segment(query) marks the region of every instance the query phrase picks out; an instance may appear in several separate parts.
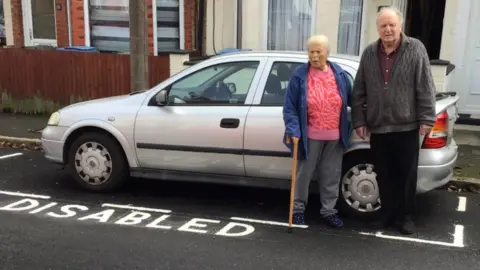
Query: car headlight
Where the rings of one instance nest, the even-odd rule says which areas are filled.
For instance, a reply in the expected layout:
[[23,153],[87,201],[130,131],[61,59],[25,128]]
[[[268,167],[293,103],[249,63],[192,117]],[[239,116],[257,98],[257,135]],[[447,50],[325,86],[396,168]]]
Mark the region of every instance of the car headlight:
[[59,112],[54,112],[50,117],[48,121],[47,125],[56,126],[58,125],[60,120],[60,116]]

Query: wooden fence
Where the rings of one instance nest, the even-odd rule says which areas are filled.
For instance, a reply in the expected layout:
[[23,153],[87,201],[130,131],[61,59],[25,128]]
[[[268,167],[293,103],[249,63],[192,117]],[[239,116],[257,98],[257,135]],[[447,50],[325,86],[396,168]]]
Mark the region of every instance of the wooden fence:
[[[97,53],[69,52],[64,51],[9,48],[0,50],[0,87],[1,99],[0,107],[4,110],[10,110],[29,113],[48,113],[60,107],[83,100],[126,94],[130,92],[130,64],[129,55]],[[149,82],[152,87],[169,77],[170,63],[168,55],[164,56],[149,56]]]

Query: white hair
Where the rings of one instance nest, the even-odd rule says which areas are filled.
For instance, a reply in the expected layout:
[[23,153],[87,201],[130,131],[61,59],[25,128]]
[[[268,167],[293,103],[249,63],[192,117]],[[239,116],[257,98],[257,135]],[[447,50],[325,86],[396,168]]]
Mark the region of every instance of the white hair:
[[307,42],[307,47],[309,47],[313,44],[315,44],[323,46],[327,51],[328,52],[330,52],[330,47],[328,37],[324,35],[314,35],[310,37]]
[[404,18],[402,13],[399,9],[394,6],[386,6],[381,8],[377,15],[377,22],[378,20],[378,19],[383,13],[388,12],[392,12],[397,15],[397,16],[399,20],[400,24],[404,24],[403,23]]

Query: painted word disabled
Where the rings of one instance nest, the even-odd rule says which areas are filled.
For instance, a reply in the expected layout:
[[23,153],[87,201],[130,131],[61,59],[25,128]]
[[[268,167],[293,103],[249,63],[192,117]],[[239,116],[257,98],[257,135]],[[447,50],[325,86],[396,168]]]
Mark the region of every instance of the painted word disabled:
[[[114,214],[120,209],[105,208],[101,211],[94,212],[85,205],[73,204],[68,204],[60,205],[56,202],[45,202],[29,198],[25,198],[2,207],[0,207],[0,210],[16,212],[27,212],[30,214],[42,214],[49,217],[60,219],[72,218],[81,221],[94,221],[102,223],[112,223],[117,225],[132,226],[141,226],[154,229],[169,230],[175,229],[179,231],[203,234],[212,233],[208,227],[217,224],[223,225],[222,221],[218,220],[201,218],[193,218],[183,223],[175,228],[169,221],[172,215],[168,214],[151,213],[147,211],[141,211],[133,210],[120,218],[113,218]],[[225,225],[216,231],[214,235],[230,237],[243,237],[251,234],[256,230],[252,225],[236,222],[229,222]]]

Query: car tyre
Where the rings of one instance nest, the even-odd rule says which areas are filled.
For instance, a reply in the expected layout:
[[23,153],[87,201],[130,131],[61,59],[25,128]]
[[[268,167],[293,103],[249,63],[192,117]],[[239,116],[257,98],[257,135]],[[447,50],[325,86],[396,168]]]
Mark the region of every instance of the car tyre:
[[[342,174],[339,186],[339,197],[337,202],[337,206],[340,212],[345,215],[353,218],[370,221],[378,218],[380,213],[380,202],[379,198],[378,185],[376,182],[376,176],[370,153],[368,150],[356,150],[345,155],[343,160],[342,169]],[[359,204],[359,207],[355,208],[355,204]]]
[[68,151],[68,161],[70,174],[74,177],[75,181],[83,188],[90,191],[101,192],[108,192],[118,189],[129,177],[129,166],[122,148],[117,141],[106,134],[97,132],[91,132],[82,134],[73,142]]

